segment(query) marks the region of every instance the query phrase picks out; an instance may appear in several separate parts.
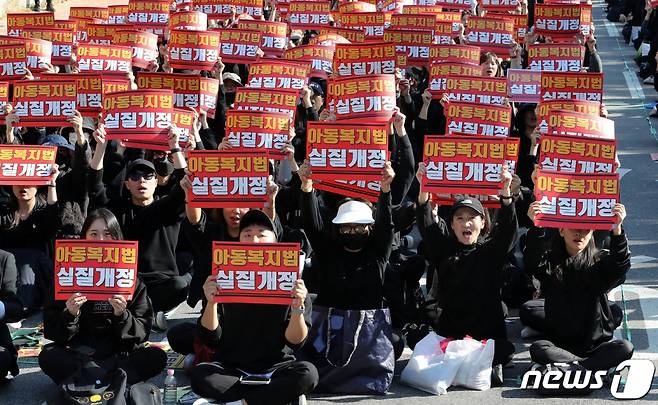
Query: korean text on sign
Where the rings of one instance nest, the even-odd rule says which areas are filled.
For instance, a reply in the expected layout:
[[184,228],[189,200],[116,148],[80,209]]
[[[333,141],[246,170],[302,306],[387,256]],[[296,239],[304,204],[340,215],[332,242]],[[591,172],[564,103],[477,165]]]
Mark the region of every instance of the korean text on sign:
[[55,285],[55,300],[67,300],[72,294],[79,293],[86,296],[88,300],[106,300],[116,295],[121,295],[127,300],[131,300],[134,293],[137,276],[138,250],[138,241],[125,241],[57,240],[55,246],[55,261],[54,265]]
[[615,132],[614,121],[598,116],[575,112],[554,110],[549,112],[547,116],[539,116],[537,127],[541,133],[578,136],[607,139],[615,139]]
[[167,89],[173,91],[173,97],[174,107],[179,108],[191,108],[198,112],[202,111],[208,111],[211,118],[213,117],[216,106],[219,83],[217,79],[203,77],[193,74],[183,74],[177,73],[171,74],[158,72],[154,73],[148,72],[139,72],[136,81],[138,88],[156,90]]
[[226,135],[230,144],[238,148],[261,152],[267,152],[271,158],[284,159],[285,155],[282,151],[290,139],[290,125],[291,121],[288,114],[281,112],[247,111],[231,110],[226,113]]
[[518,102],[539,103],[541,96],[541,72],[537,71],[531,71],[523,69],[508,69],[507,73],[508,89],[508,96],[511,102]]
[[508,136],[511,123],[511,108],[502,106],[482,105],[475,103],[452,102],[446,107],[447,129],[446,133],[461,133],[469,135]]
[[446,93],[450,101],[455,101],[474,102],[483,104],[504,105],[507,98],[507,80],[503,78],[497,78],[478,76],[449,76],[446,82]]
[[610,230],[615,222],[613,211],[614,206],[619,200],[620,183],[618,174],[565,174],[538,170],[535,188],[535,196],[541,208],[541,213],[537,215],[535,225],[543,227],[586,229],[601,229]]
[[241,87],[236,90],[235,105],[235,109],[239,111],[254,111],[277,112],[285,113],[294,123],[297,106],[298,92],[293,90],[280,90],[278,91]]
[[220,32],[204,32],[180,30],[172,30],[168,44],[168,53],[170,66],[174,68],[204,70],[211,70],[219,58],[220,36]]
[[123,75],[129,72],[132,66],[132,57],[133,53],[132,48],[125,46],[106,45],[84,44],[79,44],[76,50],[78,67],[81,73],[88,73],[119,74]]
[[188,169],[191,173],[192,179],[192,186],[188,193],[189,206],[207,208],[221,208],[238,206],[252,208],[262,208],[267,200],[267,179],[269,174],[268,157],[266,153],[256,153],[241,151],[191,151],[188,163]]
[[480,75],[481,71],[479,64],[475,64],[455,62],[437,62],[439,63],[434,63],[430,66],[429,89],[434,99],[440,99],[446,90],[448,77],[453,77],[457,75],[462,76],[475,76]]
[[392,43],[370,43],[368,44],[336,44],[333,62],[333,71],[340,76],[362,76],[376,74],[395,74],[396,58],[395,45]]
[[604,80],[603,73],[563,72],[542,72],[542,78],[541,101],[554,100],[565,100],[602,101]]
[[579,137],[556,135],[542,135],[540,146],[541,158],[539,162],[541,170],[565,173],[583,173],[587,174],[596,173],[613,173],[614,171],[616,152],[616,141],[607,139],[591,139]]
[[30,127],[49,126],[69,126],[68,119],[73,116],[76,109],[77,99],[77,85],[74,79],[63,80],[22,80],[14,83],[13,96],[14,113],[19,117],[22,126]]
[[49,184],[52,167],[55,162],[57,147],[53,146],[2,145],[0,145],[0,185],[28,185],[37,186]]
[[279,60],[273,61],[257,62],[249,65],[249,88],[266,89],[301,90],[308,81],[307,76],[311,67],[307,64]]
[[328,85],[328,92],[327,103],[329,110],[335,113],[337,119],[345,119],[365,117],[378,117],[388,120],[396,104],[396,98],[395,79],[393,75],[372,75],[331,79]]
[[309,122],[307,130],[307,158],[313,172],[313,179],[344,180],[354,180],[377,179],[381,178],[381,172],[388,157],[388,123],[370,124],[330,122]]
[[104,112],[104,122],[107,133],[108,139],[136,139],[153,138],[167,133],[171,122],[173,106],[173,94],[171,90],[147,90],[142,89],[106,94],[103,100]]
[[215,297],[215,301],[223,304],[230,303],[269,304],[288,305],[292,304],[292,291],[299,276],[300,247],[298,243],[250,243],[228,242],[213,242],[213,249],[212,274],[216,277],[218,292]]

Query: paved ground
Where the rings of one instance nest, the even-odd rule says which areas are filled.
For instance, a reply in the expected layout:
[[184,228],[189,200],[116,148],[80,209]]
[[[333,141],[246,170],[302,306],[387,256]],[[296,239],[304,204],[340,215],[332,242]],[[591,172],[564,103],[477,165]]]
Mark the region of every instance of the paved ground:
[[[658,213],[655,208],[658,200],[658,162],[653,162],[650,155],[658,152],[658,139],[654,128],[658,127],[658,120],[648,118],[643,104],[658,99],[653,87],[638,83],[635,73],[637,69],[632,60],[634,50],[623,43],[620,36],[621,25],[604,22],[600,2],[596,2],[594,12],[600,53],[604,63],[606,93],[605,100],[611,118],[615,120],[623,177],[622,198],[627,207],[629,215],[626,221],[626,228],[632,249],[633,267],[623,288],[612,292],[610,298],[620,302],[623,294],[628,321],[626,327],[618,331],[620,336],[630,336],[636,348],[635,358],[658,360],[658,258]],[[503,403],[565,404],[590,403],[601,404],[614,401],[607,387],[586,398],[574,399],[535,399],[526,391],[520,390],[520,376],[530,363],[527,351],[528,342],[516,340],[517,351],[513,367],[506,369],[504,387],[482,392],[453,389],[446,396],[436,397],[395,383],[386,397],[315,397],[308,402],[315,404],[339,404],[358,403],[366,405],[382,402],[389,404],[492,404]],[[55,386],[34,366],[25,366],[15,380],[0,389],[0,404],[36,405],[42,403],[54,390]],[[197,317],[193,310],[187,307],[177,310],[173,323]],[[654,378],[653,388],[641,402],[658,403],[658,378]],[[520,325],[517,318],[511,317],[509,321],[510,336],[518,336]],[[64,2],[65,6],[90,4],[83,0]],[[182,372],[176,372],[181,385],[187,381]],[[106,0],[95,0],[94,5],[118,3]],[[161,334],[153,334],[150,340],[159,341],[165,337]],[[398,376],[406,361],[400,361],[396,371]],[[66,17],[67,11],[58,5],[58,11],[63,13],[62,18]],[[162,376],[154,381],[162,384]]]

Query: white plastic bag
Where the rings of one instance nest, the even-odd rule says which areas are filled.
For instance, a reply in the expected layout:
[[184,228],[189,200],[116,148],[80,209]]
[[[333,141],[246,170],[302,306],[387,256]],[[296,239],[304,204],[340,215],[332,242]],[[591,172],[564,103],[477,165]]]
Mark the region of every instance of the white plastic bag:
[[[456,352],[448,353],[447,348],[444,353],[442,346],[442,342],[447,339],[431,331],[427,336],[417,343],[415,347],[411,358],[401,375],[401,382],[418,389],[438,395],[442,395],[447,392],[447,388],[451,385],[460,365],[460,363],[465,357]],[[452,342],[447,345],[449,347]]]
[[446,350],[446,354],[452,351],[459,352],[459,355],[465,356],[453,380],[453,385],[478,390],[488,390],[491,386],[492,363],[494,354],[495,343],[493,339],[488,339],[485,344],[477,340],[466,338],[467,339],[458,340],[451,342]]

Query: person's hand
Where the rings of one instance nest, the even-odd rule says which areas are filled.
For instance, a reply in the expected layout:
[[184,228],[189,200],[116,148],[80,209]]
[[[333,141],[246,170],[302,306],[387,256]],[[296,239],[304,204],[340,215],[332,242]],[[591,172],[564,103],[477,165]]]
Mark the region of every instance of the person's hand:
[[406,135],[405,128],[406,116],[403,114],[397,109],[396,109],[393,115],[393,125],[396,131],[397,135],[401,137]]
[[225,150],[230,149],[234,147],[230,142],[228,138],[228,136],[224,136],[224,137],[218,146],[218,150]]
[[297,279],[293,288],[292,293],[293,301],[291,307],[295,309],[299,309],[303,307],[308,291],[304,283],[303,279]]
[[206,129],[210,126],[208,126],[208,122],[207,120],[208,114],[207,110],[203,109],[199,109],[201,110],[198,113],[198,123],[200,123],[201,129]]
[[6,114],[5,119],[5,124],[8,130],[9,129],[14,127],[19,123],[20,119],[15,113],[13,110],[13,106],[11,104],[7,104],[5,107]]
[[22,80],[33,80],[35,79],[31,70],[26,67],[25,69],[25,73],[23,77],[22,76]]
[[449,103],[449,98],[447,93],[443,93],[443,94],[439,102],[440,102],[441,106],[445,109]]
[[614,233],[617,235],[621,235],[621,226],[623,222],[626,217],[626,209],[624,205],[620,203],[617,203],[613,209],[613,215],[614,213],[616,225],[614,229]]
[[382,171],[382,176],[380,181],[381,187],[381,191],[385,193],[390,192],[390,186],[394,179],[395,175],[391,162],[387,161]]
[[596,51],[596,41],[597,43],[595,36],[592,34],[587,38],[586,43],[586,44],[591,53]]
[[336,121],[336,116],[327,109],[325,109],[321,111],[319,116],[319,120],[323,122],[332,122]]
[[537,145],[541,142],[541,133],[539,129],[537,128],[535,129],[534,129],[530,136],[531,144],[531,148]]
[[168,52],[165,52],[163,56],[163,61],[162,68],[163,72],[168,73],[173,73],[173,69],[170,64]]
[[418,164],[418,168],[416,173],[416,177],[419,183],[422,185],[423,181],[427,173],[427,169],[425,163],[423,162],[419,162]]
[[82,295],[79,293],[75,293],[67,299],[66,304],[66,309],[71,315],[75,317],[79,315],[81,306],[87,301],[87,297]]
[[282,149],[282,153],[285,154],[286,158],[290,161],[294,161],[295,157],[294,155],[295,153],[295,149],[291,141],[288,141]]
[[259,59],[263,57],[265,56],[263,55],[265,55],[263,50],[259,47],[257,47],[256,51],[256,55]]
[[624,23],[627,21],[627,17],[623,14],[620,14],[619,17],[619,22]]
[[127,307],[127,302],[125,298],[123,296],[119,295],[115,295],[107,300],[109,301],[109,302],[113,309],[114,315],[118,317],[119,316],[120,316],[126,311]]
[[190,190],[192,187],[192,179],[189,171],[185,169],[185,174],[180,181],[180,185],[183,190],[186,191]]
[[429,89],[425,89],[421,96],[423,104],[425,105],[429,105],[431,103],[432,99],[432,95]]
[[104,124],[99,124],[97,128],[93,133],[93,136],[97,144],[100,145],[105,146],[107,141],[106,136],[106,132]]
[[541,205],[539,201],[533,201],[529,206],[529,207],[527,215],[530,220],[534,223],[536,219],[537,215],[542,213]]
[[179,139],[180,141],[179,130],[174,125],[170,126],[167,139],[170,150],[173,149],[179,148]]
[[516,197],[520,195],[521,189],[521,179],[516,173],[512,175],[512,180],[511,185],[510,187],[512,196]]
[[280,188],[279,187],[274,180],[272,175],[269,175],[267,181],[267,187],[266,192],[268,199],[265,203],[264,207],[267,208],[271,208],[273,205]]
[[52,168],[51,169],[50,180],[49,185],[52,186],[56,186],[56,181],[60,173],[59,169],[57,164],[53,164]]
[[510,53],[510,57],[514,59],[519,58],[521,55],[522,48],[521,47],[518,43],[514,42],[513,46],[511,47],[509,51]]
[[538,184],[537,183],[538,173],[538,164],[534,164],[533,170],[531,174],[531,179],[534,185]]
[[211,74],[213,78],[220,80],[220,84],[222,84],[222,79],[221,81],[222,76],[225,66],[222,61],[220,56],[218,59],[215,63],[212,69]]
[[42,63],[43,71],[42,73],[55,74],[59,73],[59,67],[54,65],[50,63]]
[[83,118],[80,113],[79,111],[75,110],[74,115],[66,119],[70,123],[74,130],[77,135],[81,135],[83,132]]
[[[604,118],[608,118],[608,111],[604,103],[601,103],[600,110],[600,116]],[[658,53],[657,54],[658,56]]]
[[508,191],[510,191],[513,178],[512,174],[509,169],[508,165],[505,164],[501,166],[500,178],[501,176],[502,188],[503,192]]
[[307,161],[303,161],[305,162],[299,167],[298,174],[300,178],[301,182],[301,187],[302,191],[307,192],[312,191],[312,181],[311,177],[312,173],[310,166]]
[[400,96],[402,97],[406,97],[410,95],[410,84],[408,79],[401,79],[399,82]]
[[159,64],[156,58],[155,60],[149,61],[149,62],[145,69],[148,72],[157,72],[157,71],[159,68]]
[[312,91],[308,86],[309,85],[304,85],[300,93],[303,104],[305,108],[311,107],[312,103],[311,99]]
[[208,303],[214,303],[215,297],[219,295],[219,287],[217,284],[215,275],[210,275],[206,280],[203,286],[204,295]]

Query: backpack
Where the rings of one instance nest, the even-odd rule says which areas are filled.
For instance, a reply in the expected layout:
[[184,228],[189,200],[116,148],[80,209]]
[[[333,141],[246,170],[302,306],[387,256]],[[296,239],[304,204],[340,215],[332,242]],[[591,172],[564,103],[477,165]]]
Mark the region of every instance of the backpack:
[[77,405],[81,404],[94,405],[127,405],[125,396],[126,392],[126,383],[127,377],[125,371],[119,368],[115,368],[109,371],[100,367],[94,361],[88,360],[77,373],[62,384],[61,401],[61,405]]
[[163,405],[163,398],[160,389],[152,383],[144,382],[131,385],[129,392],[129,405]]

